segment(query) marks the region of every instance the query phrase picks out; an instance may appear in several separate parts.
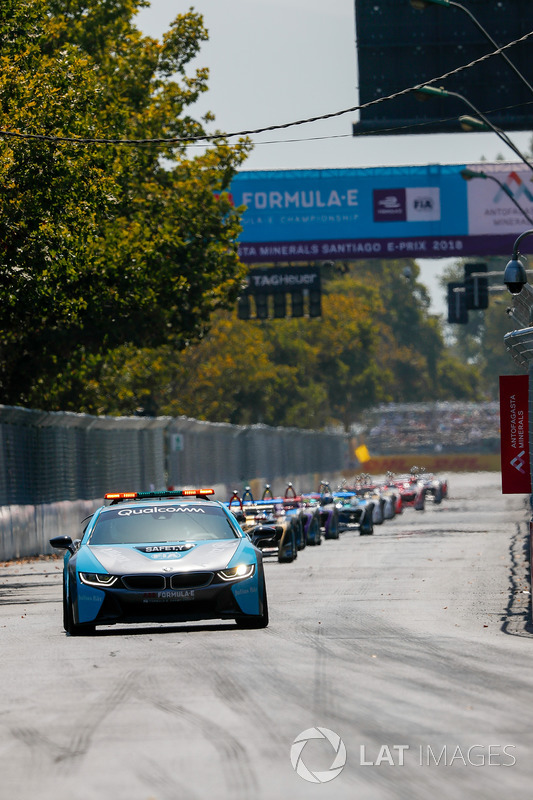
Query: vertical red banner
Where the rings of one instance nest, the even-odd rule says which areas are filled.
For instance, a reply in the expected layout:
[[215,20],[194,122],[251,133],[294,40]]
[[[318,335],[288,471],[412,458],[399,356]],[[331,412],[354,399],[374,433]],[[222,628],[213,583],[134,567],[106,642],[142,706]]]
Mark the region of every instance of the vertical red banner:
[[509,494],[532,493],[531,480],[529,446],[529,375],[511,375],[509,376],[500,376],[500,407],[502,494]]

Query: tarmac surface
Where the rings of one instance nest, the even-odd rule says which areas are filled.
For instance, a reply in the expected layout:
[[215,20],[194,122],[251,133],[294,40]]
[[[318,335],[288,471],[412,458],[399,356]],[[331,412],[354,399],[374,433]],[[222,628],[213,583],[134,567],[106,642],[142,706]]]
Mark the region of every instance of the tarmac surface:
[[528,496],[501,494],[499,473],[450,475],[450,498],[419,513],[411,509],[375,529],[375,536],[361,537],[356,529],[346,530],[339,540],[304,549],[292,565],[265,560],[271,622],[266,630],[246,631],[224,623],[99,628],[93,637],[68,637],[61,627],[61,560],[46,558],[0,564],[0,800],[202,800],[213,797],[236,800],[345,800],[447,800],[471,797],[499,800],[505,795],[528,796],[533,779],[533,630],[529,594]]

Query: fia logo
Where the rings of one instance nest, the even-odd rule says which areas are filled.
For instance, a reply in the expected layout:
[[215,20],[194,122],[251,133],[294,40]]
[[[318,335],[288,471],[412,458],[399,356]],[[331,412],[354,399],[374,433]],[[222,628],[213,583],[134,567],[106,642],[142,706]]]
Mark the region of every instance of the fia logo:
[[434,202],[432,197],[428,196],[422,196],[414,199],[413,204],[415,211],[432,211],[434,208]]

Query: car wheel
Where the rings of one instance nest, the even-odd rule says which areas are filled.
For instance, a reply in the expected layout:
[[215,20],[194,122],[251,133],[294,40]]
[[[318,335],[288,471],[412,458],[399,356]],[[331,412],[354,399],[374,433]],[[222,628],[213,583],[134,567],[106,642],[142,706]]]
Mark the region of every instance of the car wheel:
[[297,546],[298,550],[302,550],[305,548],[306,544],[304,529],[302,521],[299,516],[296,523],[297,535]]
[[334,508],[327,522],[324,535],[324,539],[339,539],[339,513],[336,508]]
[[364,517],[360,524],[360,536],[374,535],[374,524],[372,519],[372,515],[365,513]]
[[66,584],[64,580],[63,591],[63,623],[65,631],[71,636],[89,635],[93,634],[95,630],[95,626],[90,624],[85,624],[79,625],[74,622],[74,618],[71,598],[67,595]]
[[291,525],[289,532],[288,542],[279,550],[278,557],[278,563],[291,563],[297,556],[296,536],[294,526]]
[[307,536],[307,544],[312,546],[321,545],[320,525],[317,516],[313,516],[309,528]]
[[263,610],[261,615],[250,615],[246,617],[237,618],[236,621],[237,626],[246,629],[257,629],[266,628],[269,623],[268,602],[267,600],[266,587],[263,588]]

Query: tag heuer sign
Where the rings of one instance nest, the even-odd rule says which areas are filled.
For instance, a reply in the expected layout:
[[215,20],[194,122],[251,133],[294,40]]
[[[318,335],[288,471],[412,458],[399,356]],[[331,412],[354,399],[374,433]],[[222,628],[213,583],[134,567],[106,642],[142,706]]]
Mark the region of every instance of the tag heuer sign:
[[320,269],[316,267],[295,267],[284,268],[257,268],[249,270],[247,292],[251,295],[285,293],[304,289],[315,290],[320,289]]

